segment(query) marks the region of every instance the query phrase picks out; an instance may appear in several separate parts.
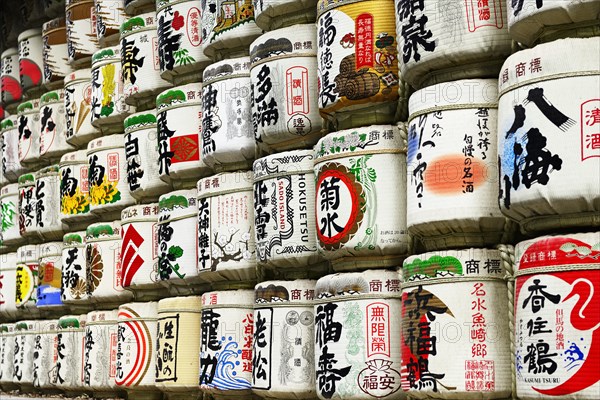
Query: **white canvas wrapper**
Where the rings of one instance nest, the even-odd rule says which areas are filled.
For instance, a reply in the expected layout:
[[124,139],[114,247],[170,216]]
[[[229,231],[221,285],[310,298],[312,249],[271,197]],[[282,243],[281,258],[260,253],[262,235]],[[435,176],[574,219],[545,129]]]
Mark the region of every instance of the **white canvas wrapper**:
[[27,168],[21,161],[19,149],[19,125],[20,119],[15,116],[10,116],[0,122],[0,130],[2,138],[2,165],[3,175],[7,182],[16,182],[19,176],[27,172]]
[[1,54],[0,59],[1,59],[0,78],[2,88],[1,95],[1,101],[6,105],[18,102],[22,99],[22,90],[20,82],[19,53],[17,48],[13,47],[6,50]]
[[253,0],[255,18],[257,27],[265,31],[269,31],[290,26],[297,24],[301,24],[314,23],[316,19],[317,0]]
[[[17,120],[18,138],[18,159],[20,163],[33,167],[43,164],[46,161],[40,159],[40,117],[39,113],[40,103],[40,99],[36,98],[20,104],[17,108]],[[10,140],[4,139],[8,146],[12,145]],[[3,123],[10,120],[9,116]],[[20,165],[18,163],[14,165]]]
[[31,321],[18,321],[15,328],[15,348],[13,364],[13,383],[19,385],[21,390],[28,389],[33,389],[33,379],[35,343],[35,337],[34,333],[39,330],[40,321],[31,320]]
[[40,142],[39,156],[57,163],[62,155],[70,151],[74,151],[75,147],[67,143],[67,129],[65,116],[64,89],[59,89],[55,91],[48,92],[41,96],[40,101],[39,128],[40,126]]
[[43,47],[41,28],[27,30],[21,33],[18,38],[19,56],[19,65],[20,81],[23,91],[27,91],[41,86],[43,82],[43,55],[42,51]]
[[198,276],[201,281],[211,282],[224,280],[231,281],[250,281],[256,279],[256,252],[254,228],[253,190],[252,171],[240,171],[232,173],[224,173],[199,180],[197,185],[198,197]]
[[318,105],[318,91],[313,89],[318,88],[317,45],[317,32],[315,25],[297,25],[266,33],[253,42],[250,47],[251,73],[253,92],[252,120],[257,141],[276,151],[313,146],[320,137],[323,126]]
[[524,400],[552,399],[567,400],[589,400],[596,399],[600,390],[600,380],[598,375],[599,341],[600,330],[598,313],[600,278],[600,232],[546,236],[518,243],[515,250],[516,273],[515,292],[515,329],[514,334],[515,348],[517,397]]
[[19,185],[15,183],[16,184],[8,184],[0,189],[0,201],[2,225],[0,228],[0,237],[2,245],[11,245],[20,243],[22,240],[20,233],[19,189]]
[[53,382],[56,375],[56,364],[58,357],[58,345],[57,341],[58,325],[58,320],[41,320],[39,324],[39,330],[34,333],[34,341],[33,376],[33,384],[35,388],[47,390],[55,388]]
[[38,258],[39,254],[39,245],[25,245],[17,249],[17,259],[16,282],[15,303],[21,315],[35,317],[40,316],[36,306],[37,296],[38,276],[39,262]]
[[[374,268],[399,265],[408,252],[409,240],[406,225],[406,146],[406,135],[393,125],[374,125],[367,127],[341,131],[327,135],[315,145],[315,175],[316,183],[315,206],[315,218],[319,250],[327,259],[331,260],[336,271],[360,268]],[[389,189],[396,195],[390,195]]]
[[399,49],[398,57],[403,78],[416,89],[447,81],[472,78],[496,78],[503,62],[507,56],[511,54],[511,38],[508,31],[506,2],[499,0],[485,2],[452,0],[443,2],[428,0],[422,1],[414,6],[402,1],[396,0],[396,25]]
[[61,17],[49,21],[43,24],[42,32],[43,48],[43,73],[44,85],[49,88],[53,88],[62,87],[65,76],[74,71],[67,62],[68,58],[67,33],[65,17]]
[[96,21],[96,32],[98,41],[101,47],[105,47],[118,44],[120,36],[120,26],[128,18],[125,13],[124,4],[124,0],[94,0]]
[[204,70],[202,92],[202,156],[205,163],[216,172],[237,170],[250,168],[256,156],[256,145],[251,115],[251,105],[252,99],[250,75],[250,62],[248,57],[237,58],[224,60],[211,65]]
[[83,390],[83,380],[85,340],[86,314],[80,315],[69,315],[61,317],[58,321],[58,331],[57,335],[58,341],[55,381],[55,386],[66,392],[71,392]]
[[211,395],[217,400],[224,400],[234,398],[253,399],[251,390],[253,361],[252,357],[254,320],[253,316],[254,290],[235,290],[229,291],[208,292],[202,295],[202,330],[200,348],[200,387],[202,391]]
[[18,316],[18,312],[15,301],[16,291],[16,264],[17,256],[16,252],[1,254],[0,257],[0,287],[2,291],[0,295],[0,315],[3,320],[12,320]]
[[18,192],[18,218],[19,234],[23,237],[30,237],[36,235],[36,208],[37,202],[35,188],[35,179],[34,174],[26,174],[19,177]]
[[396,271],[378,270],[370,270],[362,273],[344,273],[325,276],[317,281],[314,300],[315,328],[314,344],[315,350],[316,392],[320,399],[334,398],[354,400],[369,398],[406,399],[401,380],[401,298],[400,277]]
[[86,320],[85,337],[85,343],[83,355],[83,385],[85,390],[92,390],[95,397],[99,396],[113,395],[119,390],[116,385],[115,380],[117,368],[117,353],[118,339],[117,310],[109,311],[93,311],[87,314]]
[[68,61],[71,66],[75,68],[82,66],[88,66],[93,53],[99,50],[100,46],[97,36],[96,16],[95,9],[94,0],[65,0],[66,29],[67,37],[67,49]]
[[65,224],[80,222],[84,219],[88,221],[93,218],[90,213],[91,201],[89,190],[89,168],[86,150],[78,150],[78,151],[66,154],[62,156],[59,166],[60,187],[59,191],[60,195],[60,213],[61,219]]
[[88,279],[86,263],[86,231],[79,231],[65,234],[63,240],[62,263],[62,269],[61,296],[63,303],[72,305],[73,306],[90,304],[88,292]]
[[313,303],[316,280],[294,280],[292,281],[268,281],[257,284],[255,288],[253,362],[253,392],[265,398],[276,399],[300,399],[315,398],[314,321],[314,310]]
[[503,67],[499,82],[498,141],[500,188],[499,204],[504,215],[520,223],[522,232],[549,231],[569,226],[599,226],[600,197],[600,181],[597,176],[600,169],[600,118],[596,110],[600,107],[597,89],[600,85],[600,59],[588,55],[600,52],[600,37],[585,39],[564,39],[519,52],[508,58]]
[[91,140],[101,135],[100,131],[95,128],[91,123],[92,88],[91,77],[91,70],[89,69],[80,69],[67,75],[64,80],[64,98],[66,126],[66,141],[73,146],[81,148],[85,146]]
[[6,324],[0,325],[0,385],[4,388],[9,388],[13,386],[14,363],[15,335],[15,328],[16,324]]
[[[402,336],[403,381],[409,396],[420,399],[438,398],[443,399],[510,399],[512,391],[509,317],[512,305],[509,301],[506,278],[512,274],[512,266],[509,255],[498,250],[478,249],[440,251],[411,256],[404,262],[402,274],[403,281]],[[427,365],[421,372],[418,365]]]
[[45,240],[51,240],[62,239],[65,227],[61,219],[61,191],[60,193],[61,178],[59,175],[59,165],[54,165],[43,169],[35,173],[35,194],[36,198],[35,223],[35,232]]

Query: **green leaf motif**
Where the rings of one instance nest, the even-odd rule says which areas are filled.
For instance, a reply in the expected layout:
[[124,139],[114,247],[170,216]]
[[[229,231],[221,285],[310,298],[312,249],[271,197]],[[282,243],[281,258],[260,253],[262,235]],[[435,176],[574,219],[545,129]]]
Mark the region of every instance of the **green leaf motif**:
[[177,246],[171,246],[169,249],[169,254],[174,256],[176,259],[182,257],[183,255],[183,250],[181,247]]

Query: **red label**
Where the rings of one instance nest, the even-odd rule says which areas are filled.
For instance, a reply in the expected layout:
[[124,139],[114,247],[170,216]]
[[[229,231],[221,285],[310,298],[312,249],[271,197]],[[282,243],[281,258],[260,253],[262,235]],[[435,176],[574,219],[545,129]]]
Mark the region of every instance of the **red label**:
[[172,164],[183,162],[193,161],[197,161],[200,159],[199,152],[199,138],[197,134],[191,134],[172,138],[170,140],[170,149],[174,154],[171,160]]
[[139,252],[140,248],[144,241],[144,239],[138,232],[132,224],[127,227],[129,228],[123,230],[124,234],[122,242],[122,276],[121,282],[123,287],[129,287],[133,278],[137,272],[143,265],[144,261]]
[[119,154],[117,153],[109,153],[107,157],[108,167],[108,180],[112,182],[118,181],[119,179]]
[[356,53],[356,69],[358,70],[364,67],[373,67],[374,65],[373,45],[374,41],[374,33],[373,18],[372,14],[364,13],[358,16],[355,22],[356,40],[355,55]]
[[111,333],[110,336],[110,359],[109,376],[113,379],[116,375],[117,349],[117,334],[115,333]]
[[193,6],[188,12],[187,17],[186,28],[188,39],[193,47],[198,47],[202,42],[202,38],[200,30],[200,17],[201,13],[199,9]]
[[80,191],[86,195],[89,191],[89,186],[88,175],[89,171],[88,167],[82,167],[80,170]]
[[466,13],[469,31],[473,32],[478,29],[487,26],[494,27],[498,29],[503,28],[502,9],[502,1],[498,0],[465,0]]
[[297,113],[308,114],[310,110],[309,105],[308,73],[307,68],[299,66],[295,66],[286,70],[286,83],[288,99],[287,104],[287,110],[289,116]]
[[370,304],[366,307],[367,321],[367,357],[370,357],[376,354],[390,356],[390,313],[388,304],[378,302]]
[[581,132],[581,147],[582,161],[594,157],[600,157],[600,99],[591,99],[581,104],[581,114],[580,118]]
[[54,275],[54,265],[52,262],[48,262],[44,264],[44,271],[43,282],[46,283],[50,283],[53,281]]

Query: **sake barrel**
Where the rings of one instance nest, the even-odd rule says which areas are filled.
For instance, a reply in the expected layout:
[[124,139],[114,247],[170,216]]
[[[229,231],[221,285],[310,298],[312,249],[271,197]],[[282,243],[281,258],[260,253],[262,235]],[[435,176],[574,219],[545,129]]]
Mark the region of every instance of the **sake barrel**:
[[62,87],[65,76],[73,71],[71,67],[67,63],[68,55],[67,36],[66,21],[64,17],[60,17],[49,21],[43,24],[42,32],[43,48],[43,80],[46,87],[51,88]]
[[203,53],[201,20],[202,14],[199,2],[192,0],[157,0],[157,24],[159,60],[162,79],[178,84],[202,81],[202,70],[212,61]]
[[34,341],[33,372],[33,386],[38,389],[42,389],[46,391],[51,389],[55,389],[54,382],[56,378],[56,364],[58,357],[58,340],[57,336],[58,330],[58,320],[43,320],[39,322],[39,330],[34,332]]
[[598,338],[600,334],[598,309],[600,278],[600,232],[583,233],[540,237],[519,243],[515,250],[516,270],[514,330],[517,396],[523,400],[554,398],[559,399],[595,399],[600,389],[600,379],[598,375]]
[[124,4],[125,12],[129,15],[138,15],[144,12],[151,11],[155,10],[155,0],[124,0]]
[[315,216],[319,249],[327,259],[332,260],[334,268],[338,270],[362,268],[373,268],[399,265],[408,252],[409,239],[406,227],[406,198],[403,192],[406,187],[406,176],[405,135],[394,125],[375,125],[328,134],[315,145],[315,166],[314,171],[316,179]]
[[499,203],[504,215],[520,223],[522,232],[538,231],[580,226],[600,226],[598,195],[600,191],[600,182],[597,178],[600,164],[600,102],[596,88],[600,86],[600,60],[588,55],[600,52],[600,40],[596,38],[584,39],[565,39],[537,46],[533,49],[519,52],[508,58],[503,68],[499,83],[498,138],[500,193]]
[[65,7],[65,0],[47,0],[44,2],[45,10],[45,14],[49,16],[55,17],[64,13]]
[[121,25],[120,34],[121,75],[123,84],[123,90],[126,103],[135,106],[141,110],[152,108],[157,94],[170,85],[160,77],[160,65],[159,60],[156,15],[153,11],[127,20]]
[[135,107],[126,104],[121,78],[120,47],[116,46],[115,47],[105,48],[95,53],[92,59],[91,81],[92,87],[91,120],[91,124],[105,134],[110,133],[119,133],[123,132],[123,121],[127,116],[135,111]]
[[[0,287],[1,291],[0,296],[0,316],[4,320],[12,320],[18,317],[18,313],[15,301],[16,289],[16,278],[17,256],[16,252],[0,255]],[[3,379],[0,376],[0,385]]]
[[124,139],[122,134],[102,137],[91,141],[88,145],[87,153],[89,166],[89,186],[91,201],[91,212],[105,216],[105,212],[111,212],[118,213],[127,206],[134,204],[135,200],[131,196],[128,190],[127,177],[124,143]]
[[15,327],[15,344],[13,364],[13,383],[20,386],[21,391],[33,390],[33,366],[35,347],[35,338],[34,333],[39,330],[39,321],[34,320],[18,321]]
[[159,196],[172,190],[172,186],[167,182],[160,179],[159,170],[159,151],[157,143],[157,135],[156,110],[151,110],[134,114],[126,118],[124,122],[125,136],[125,153],[127,164],[127,179],[129,190],[132,196],[140,201],[145,202],[158,199]]
[[317,251],[315,219],[315,181],[313,168],[314,156],[312,150],[300,150],[296,151],[280,153],[259,159],[253,164],[254,178],[254,211],[257,257],[259,264],[270,267],[287,268],[296,268],[306,266],[314,266],[324,261]]
[[254,214],[253,205],[253,184],[251,171],[244,172],[240,171],[232,173],[224,173],[199,180],[197,185],[198,193],[198,271],[200,280],[209,282],[222,280],[237,281],[250,281],[256,279],[256,251],[253,218]]
[[95,12],[94,0],[65,0],[68,61],[71,66],[76,67],[89,66],[91,57],[100,47],[97,36],[97,27],[96,23],[97,19]]
[[216,399],[223,399],[240,398],[247,399],[254,398],[251,393],[253,361],[254,319],[253,314],[254,290],[233,290],[225,291],[210,292],[202,294],[202,315],[200,355],[200,386],[202,391],[211,395]]
[[40,145],[39,152],[40,156],[55,161],[59,161],[61,156],[68,152],[76,149],[67,142],[67,131],[64,98],[64,89],[59,89],[54,91],[45,93],[40,100]]
[[116,374],[115,381],[117,385],[132,392],[134,397],[137,392],[156,392],[160,395],[155,385],[156,360],[157,308],[157,301],[147,303],[131,303],[120,305],[118,312],[118,322]]
[[30,237],[36,234],[37,200],[35,186],[35,178],[34,174],[24,174],[19,177],[18,190],[18,230],[19,230],[18,234],[23,237]]
[[[40,158],[40,99],[36,98],[22,103],[17,107],[17,124],[14,126],[18,126],[18,162],[31,168],[44,164],[48,161]],[[23,170],[23,173],[27,172]]]
[[262,31],[256,25],[254,21],[254,8],[252,0],[239,0],[235,1],[227,0],[208,0],[202,3],[202,19],[201,24],[203,33],[202,40],[204,53],[213,60],[220,60],[248,54],[248,48],[254,39],[261,35]]
[[9,323],[0,325],[0,385],[5,390],[13,388],[14,360],[15,338],[15,328],[16,324]]
[[84,307],[90,303],[88,292],[87,270],[86,259],[86,231],[80,231],[76,232],[64,234],[61,267],[62,267],[61,274],[62,279],[61,284],[61,299],[63,303],[68,304],[74,308],[79,305]]
[[419,2],[415,7],[403,1],[396,1],[396,29],[400,54],[399,59],[402,78],[416,89],[442,82],[470,78],[497,78],[502,63],[511,52],[511,40],[507,27],[506,5],[499,1],[489,2],[469,2],[465,8],[465,2],[456,0],[442,3],[428,0]]
[[39,313],[36,307],[39,281],[38,277],[39,261],[39,245],[26,245],[17,248],[17,255],[15,297],[15,303],[20,316],[28,316],[30,315],[37,316]]
[[9,184],[0,189],[0,204],[1,220],[2,224],[0,228],[0,237],[2,245],[12,245],[20,243],[22,240],[20,233],[19,224],[20,213],[19,208],[19,188],[17,184]]
[[124,4],[124,0],[94,0],[96,21],[96,32],[100,47],[112,46],[118,44],[120,36],[120,26],[128,18],[125,13]]
[[269,31],[297,24],[314,23],[316,20],[317,0],[253,0],[256,25],[261,29],[265,31]]
[[20,34],[18,38],[19,46],[19,60],[20,82],[23,91],[25,91],[41,86],[43,82],[43,51],[42,32],[39,28],[25,31]]
[[60,178],[60,219],[67,224],[81,222],[85,219],[89,221],[91,217],[90,210],[91,200],[89,190],[89,184],[88,179],[89,167],[87,159],[86,150],[78,150],[78,151],[65,154],[61,157],[59,174]]
[[122,279],[122,268],[120,251],[121,249],[121,230],[120,221],[105,223],[96,223],[89,226],[86,232],[86,265],[88,289],[88,295],[92,303],[97,306],[106,307],[113,304],[118,305],[133,298],[133,293],[123,288]]
[[38,282],[39,280],[37,299],[37,307],[41,309],[43,308],[42,312],[49,312],[62,311],[66,309],[62,302],[61,295],[62,269],[62,257],[63,243],[62,242],[49,242],[39,245],[39,250],[40,254],[38,272]]
[[562,0],[547,2],[526,0],[528,1],[515,1],[508,4],[508,27],[511,38],[516,41],[531,47],[540,42],[548,42],[560,37],[577,36],[589,30],[592,35],[598,23],[597,17],[600,13],[600,4],[594,1],[588,0],[573,2]]
[[184,185],[194,187],[199,177],[210,174],[210,170],[201,156],[200,142],[202,134],[202,86],[199,82],[167,90],[159,95],[156,99],[156,105],[159,163],[159,176],[167,182],[171,181],[175,187]]
[[62,239],[65,227],[61,219],[61,178],[59,175],[59,165],[54,165],[36,172],[35,176],[36,214],[36,223],[35,232],[45,240],[51,240]]
[[124,209],[121,214],[121,257],[120,262],[122,266],[122,284],[124,288],[134,289],[136,293],[136,298],[140,298],[140,290],[147,290],[151,296],[159,294],[160,282],[158,271],[158,221],[159,207],[157,203],[137,205]]
[[19,53],[17,47],[7,49],[1,53],[0,60],[1,58],[0,81],[2,88],[1,95],[2,93],[2,102],[8,105],[20,101],[22,97],[22,89],[20,83],[19,60]]
[[202,105],[202,155],[204,162],[215,171],[224,171],[246,169],[250,167],[256,156],[256,144],[253,131],[251,112],[250,67],[248,56],[218,62],[209,66],[204,72],[204,77],[202,89],[203,100]]
[[333,2],[320,0],[317,5],[318,14],[317,24],[319,84],[318,89],[319,107],[322,116],[335,124],[338,129],[347,129],[360,126],[393,123],[399,96],[399,89],[405,87],[399,78],[398,63],[398,44],[395,31],[394,4],[393,0],[374,0],[360,1],[344,0]]
[[497,101],[496,80],[463,80],[438,84],[415,92],[410,99],[410,119],[408,123],[408,220],[409,232],[420,240],[428,250],[445,249],[455,247],[495,245],[507,236],[507,223],[497,205],[498,192],[497,171]]
[[55,385],[59,388],[67,392],[79,391],[83,389],[83,352],[85,348],[85,338],[86,314],[80,315],[65,315],[58,320],[57,347],[57,355],[55,381]]
[[197,241],[198,221],[197,189],[190,189],[171,192],[160,197],[159,201],[158,236],[158,273],[161,281],[169,281],[169,284],[176,283],[182,283],[198,276],[197,265],[197,254],[198,248]]
[[315,398],[314,321],[313,304],[316,281],[308,280],[296,280],[292,281],[271,281],[259,283],[255,288],[253,357],[253,392],[265,398],[278,399],[300,399]]
[[[156,364],[155,385],[162,391],[168,393],[171,398],[189,398],[190,391],[196,392],[198,388],[198,378],[200,374],[199,358],[201,337],[201,298],[196,296],[188,297],[175,297],[163,299],[158,302],[158,312],[156,344],[156,351],[157,357]],[[165,357],[160,357],[161,353]]]
[[316,27],[312,25],[297,25],[266,33],[253,42],[250,48],[251,74],[254,100],[252,108],[252,120],[257,141],[276,151],[313,146],[319,138],[323,127],[318,107],[318,93],[315,89],[318,84]]
[[470,398],[509,399],[512,391],[509,316],[511,305],[508,301],[506,278],[513,272],[509,254],[496,250],[472,249],[439,251],[411,256],[404,262],[402,276],[402,362],[403,368],[402,377],[409,395],[419,399],[444,398],[466,399]]
[[18,125],[19,119],[14,116],[10,116],[0,122],[0,130],[3,141],[2,150],[2,168],[5,179],[9,182],[16,182],[19,176],[27,171],[26,167],[21,163],[19,155],[19,132]]
[[105,311],[93,311],[87,314],[86,318],[85,337],[85,344],[83,354],[83,385],[84,389],[94,391],[94,397],[101,397],[114,396],[118,389],[115,382],[117,367],[118,325],[118,310],[109,310]]
[[383,270],[371,270],[361,273],[348,273],[325,276],[317,281],[315,292],[314,321],[315,326],[314,351],[316,374],[316,392],[319,398],[369,399],[373,398],[402,399],[406,397],[401,387],[401,323],[400,315],[402,307],[400,281],[398,272]]
[[100,135],[100,133],[91,123],[92,88],[91,79],[91,69],[80,69],[67,75],[64,80],[64,98],[66,130],[66,141],[73,146],[83,148],[86,146],[89,141]]

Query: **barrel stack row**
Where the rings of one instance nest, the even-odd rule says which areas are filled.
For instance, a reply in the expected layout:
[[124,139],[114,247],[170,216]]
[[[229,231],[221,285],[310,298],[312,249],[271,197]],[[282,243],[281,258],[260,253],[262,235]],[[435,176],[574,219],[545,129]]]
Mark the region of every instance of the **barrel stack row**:
[[[65,1],[63,21],[56,5],[46,15],[60,18],[44,23],[42,61],[44,90],[20,76],[20,98],[5,97],[5,76],[14,75],[14,59],[2,64],[3,100],[12,116],[2,122],[3,165],[1,202],[3,252],[2,269],[9,292],[1,315],[8,320],[31,318],[31,332],[45,332],[38,318],[50,312],[77,322],[85,351],[71,362],[84,373],[64,387],[55,373],[45,373],[51,383],[33,382],[41,362],[26,364],[32,380],[13,379],[23,370],[15,366],[2,385],[109,396],[124,388],[132,395],[209,396],[216,398],[431,398],[596,398],[600,384],[594,368],[600,355],[594,343],[600,319],[594,300],[600,281],[598,266],[600,211],[599,69],[598,1],[447,2],[390,0],[284,1]],[[121,347],[133,342],[137,348],[126,357],[147,358],[145,379],[120,367]],[[117,340],[94,339],[82,327],[85,319],[117,331]],[[119,320],[124,306],[125,316],[143,324],[126,324],[136,338],[122,346]],[[35,34],[25,31],[16,57],[26,59]],[[60,321],[47,321],[51,338],[62,330]],[[86,370],[105,367],[93,379],[85,376]],[[133,299],[159,302],[125,304]]]

